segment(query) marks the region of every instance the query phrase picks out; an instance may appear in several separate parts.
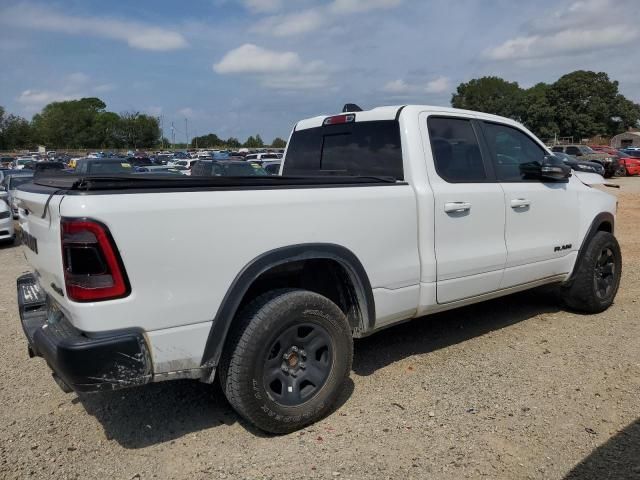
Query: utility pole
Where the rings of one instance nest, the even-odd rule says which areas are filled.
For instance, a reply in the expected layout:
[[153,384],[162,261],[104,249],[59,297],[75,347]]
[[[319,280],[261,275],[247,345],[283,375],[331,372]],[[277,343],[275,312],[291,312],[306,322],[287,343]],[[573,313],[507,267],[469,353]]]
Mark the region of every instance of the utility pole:
[[174,150],[175,142],[175,129],[173,121],[171,124],[172,138],[172,147],[171,145],[172,150]]
[[161,114],[159,119],[160,119],[161,137],[161,150],[164,150],[164,138],[163,119],[163,115]]

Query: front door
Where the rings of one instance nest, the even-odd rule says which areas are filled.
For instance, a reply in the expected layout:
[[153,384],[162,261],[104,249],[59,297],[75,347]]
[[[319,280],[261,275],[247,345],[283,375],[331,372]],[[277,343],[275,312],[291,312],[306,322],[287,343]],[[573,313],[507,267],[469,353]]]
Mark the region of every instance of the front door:
[[548,182],[541,179],[539,172],[546,150],[527,133],[515,127],[496,123],[483,122],[483,130],[494,165],[497,178],[504,191],[506,210],[506,223],[505,236],[507,251],[507,259],[501,288],[506,288],[569,272],[573,264],[573,259],[580,246],[578,240],[579,217],[578,194],[572,182]]

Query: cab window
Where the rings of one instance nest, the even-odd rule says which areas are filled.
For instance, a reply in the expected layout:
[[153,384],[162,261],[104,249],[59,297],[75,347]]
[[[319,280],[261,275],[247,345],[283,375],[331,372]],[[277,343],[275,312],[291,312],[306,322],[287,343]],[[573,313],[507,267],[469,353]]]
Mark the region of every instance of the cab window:
[[506,125],[484,122],[485,137],[490,150],[498,181],[508,182],[529,181],[539,181],[542,163],[547,152],[527,135],[518,129]]

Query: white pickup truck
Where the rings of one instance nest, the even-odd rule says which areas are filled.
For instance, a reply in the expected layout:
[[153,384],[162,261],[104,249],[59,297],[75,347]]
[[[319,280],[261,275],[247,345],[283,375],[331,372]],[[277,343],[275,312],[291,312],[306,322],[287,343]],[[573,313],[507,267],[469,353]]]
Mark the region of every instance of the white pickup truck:
[[127,174],[103,177],[62,174],[38,177],[18,192],[20,223],[26,256],[34,271],[17,279],[19,309],[31,355],[44,357],[61,387],[83,393],[182,378],[213,382],[217,376],[228,399],[238,413],[265,431],[284,434],[312,423],[330,411],[352,366],[353,340],[397,323],[547,284],[557,283],[569,307],[594,314],[611,306],[621,280],[621,252],[613,233],[617,198],[590,185],[603,179],[595,174],[574,174],[523,126],[511,120],[475,112],[427,106],[401,106],[349,112],[299,121],[292,131],[280,177],[158,177]]

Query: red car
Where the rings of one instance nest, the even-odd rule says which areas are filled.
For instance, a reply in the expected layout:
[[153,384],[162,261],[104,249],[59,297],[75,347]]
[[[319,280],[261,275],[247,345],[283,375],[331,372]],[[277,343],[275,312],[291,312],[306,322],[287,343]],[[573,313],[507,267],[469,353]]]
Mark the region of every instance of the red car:
[[623,176],[640,175],[640,152],[630,153],[631,152],[622,151],[606,145],[594,145],[590,146],[593,150],[615,156],[619,157],[619,167],[616,173],[617,176]]
[[632,175],[640,175],[640,151],[630,152],[632,151],[622,151],[618,153],[620,157],[619,162],[619,169],[617,173],[619,176]]
[[589,147],[598,152],[606,153],[610,155],[616,156],[620,156],[620,152],[616,149],[612,147],[605,145],[589,145],[591,146]]

